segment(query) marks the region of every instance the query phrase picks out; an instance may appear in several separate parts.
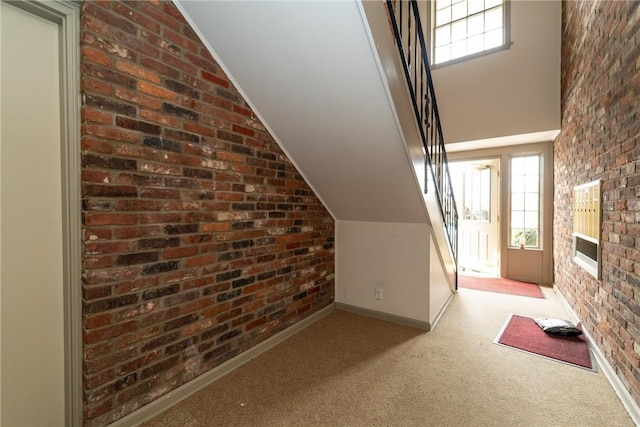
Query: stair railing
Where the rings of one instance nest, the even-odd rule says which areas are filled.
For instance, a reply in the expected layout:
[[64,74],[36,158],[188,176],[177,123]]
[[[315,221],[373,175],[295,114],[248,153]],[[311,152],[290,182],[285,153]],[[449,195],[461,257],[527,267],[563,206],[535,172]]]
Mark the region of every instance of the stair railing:
[[[425,179],[432,177],[444,222],[450,248],[456,263],[457,257],[458,216],[441,125],[436,100],[428,57],[428,51],[421,23],[417,0],[386,0],[387,7],[411,96],[415,115],[418,122],[423,145],[426,154],[425,169]],[[425,193],[428,187],[425,181]]]

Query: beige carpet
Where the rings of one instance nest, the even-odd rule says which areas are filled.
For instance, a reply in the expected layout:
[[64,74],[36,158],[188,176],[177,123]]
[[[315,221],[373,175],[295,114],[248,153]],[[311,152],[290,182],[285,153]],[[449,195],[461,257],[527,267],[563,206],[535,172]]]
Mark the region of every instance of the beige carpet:
[[537,299],[465,289],[461,289],[434,330],[428,333],[407,327],[339,311],[333,312],[286,341],[186,399],[159,416],[147,422],[145,426],[460,426],[634,426],[632,421],[602,373],[596,373],[493,344],[494,339],[510,313],[534,317],[568,317],[552,291],[545,287],[546,299]]

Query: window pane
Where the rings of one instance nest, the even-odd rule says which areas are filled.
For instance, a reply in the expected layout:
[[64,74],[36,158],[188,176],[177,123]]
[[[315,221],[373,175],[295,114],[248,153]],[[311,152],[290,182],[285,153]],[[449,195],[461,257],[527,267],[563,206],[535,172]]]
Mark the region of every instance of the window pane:
[[516,157],[511,159],[511,173],[512,175],[521,174],[524,169],[524,157]]
[[537,193],[539,190],[539,175],[527,175],[525,179],[525,191],[528,192],[532,192]]
[[502,0],[485,0],[485,10],[496,6],[502,4]]
[[466,0],[465,0],[458,3],[457,3],[452,6],[452,20],[454,21],[463,18],[467,16],[467,4]]
[[537,228],[538,224],[538,212],[536,211],[531,212],[529,211],[525,211],[524,223],[526,228]]
[[527,229],[528,233],[526,241],[526,245],[529,246],[538,247],[539,245],[538,234],[538,230],[536,229],[534,230],[528,230]]
[[451,2],[451,0],[437,0],[436,5],[437,10],[443,9],[444,8],[450,6]]
[[466,55],[466,40],[462,40],[457,42],[456,42],[451,45],[451,59],[462,57]]
[[467,40],[467,53],[470,54],[479,52],[483,51],[484,45],[484,39],[483,35],[478,35],[472,37]]
[[449,23],[451,20],[451,9],[452,8],[448,7],[443,9],[436,12],[436,26],[441,26],[441,25]]
[[451,59],[450,50],[450,45],[446,45],[441,47],[436,47],[435,58],[436,63],[439,63],[448,61]]
[[511,230],[511,239],[510,239],[512,247],[513,246],[518,246],[519,244],[519,239],[523,232],[523,230]]
[[451,39],[450,35],[451,27],[450,25],[446,25],[442,27],[437,29],[436,30],[436,46],[440,46],[447,45],[449,44]]
[[451,27],[451,40],[453,41],[457,41],[462,40],[466,38],[466,20],[464,20],[453,23]]
[[524,173],[528,175],[538,175],[540,171],[539,170],[539,157],[537,156],[531,156],[526,158],[526,161]]
[[468,0],[468,11],[469,15],[471,15],[479,12],[483,10],[484,10],[484,0]]
[[485,50],[500,46],[503,44],[503,29],[498,29],[487,33],[485,33]]
[[524,193],[514,193],[516,194],[512,194],[512,198],[511,209],[514,211],[518,210],[516,211],[524,210],[525,208],[525,197]]
[[468,21],[468,27],[467,32],[470,36],[475,35],[482,34],[484,30],[484,21],[483,14],[479,14],[469,18]]
[[524,226],[524,211],[514,211],[516,210],[512,211],[511,223],[511,227],[514,228],[523,228]]
[[526,193],[528,194],[522,196],[524,196],[524,205],[523,209],[525,209],[528,211],[536,211],[536,213],[539,209],[539,194],[537,193]]
[[529,247],[535,247],[539,246],[538,241],[538,230],[531,228],[524,229],[511,229],[511,245],[516,246],[523,245]]
[[502,7],[499,7],[485,12],[485,29],[490,30],[502,27]]
[[511,191],[514,193],[521,193],[525,191],[524,178],[520,176],[512,176],[511,183]]

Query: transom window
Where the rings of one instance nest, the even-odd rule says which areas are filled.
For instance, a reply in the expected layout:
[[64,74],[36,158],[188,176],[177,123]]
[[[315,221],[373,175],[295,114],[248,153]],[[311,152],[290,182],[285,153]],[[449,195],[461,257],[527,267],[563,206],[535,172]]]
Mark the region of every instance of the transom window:
[[508,45],[508,34],[506,30],[506,16],[507,0],[436,0],[434,8],[433,31],[433,64],[440,64]]
[[510,246],[540,248],[540,182],[541,178],[540,167],[540,155],[512,157],[510,168],[510,202],[511,207],[510,216]]

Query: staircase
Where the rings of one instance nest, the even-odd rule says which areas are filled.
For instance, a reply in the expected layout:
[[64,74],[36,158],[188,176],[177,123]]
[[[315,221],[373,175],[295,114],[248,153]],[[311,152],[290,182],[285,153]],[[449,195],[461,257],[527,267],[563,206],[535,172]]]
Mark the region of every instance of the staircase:
[[[362,2],[354,0],[337,2],[204,2],[178,1],[177,5],[238,89],[336,220],[336,302],[349,306],[410,320],[427,329],[434,325],[456,288],[457,278],[456,257],[457,219],[436,103],[423,38],[418,37],[417,2]],[[377,289],[384,289],[384,299],[375,298]]]
[[[447,239],[453,258],[457,260],[458,216],[442,130],[428,57],[428,47],[425,41],[419,8],[417,1],[386,0],[389,15],[410,95],[415,117],[426,156],[425,162],[426,180],[433,179],[433,189],[436,193],[439,210],[443,220]],[[430,189],[427,182],[425,188]]]

